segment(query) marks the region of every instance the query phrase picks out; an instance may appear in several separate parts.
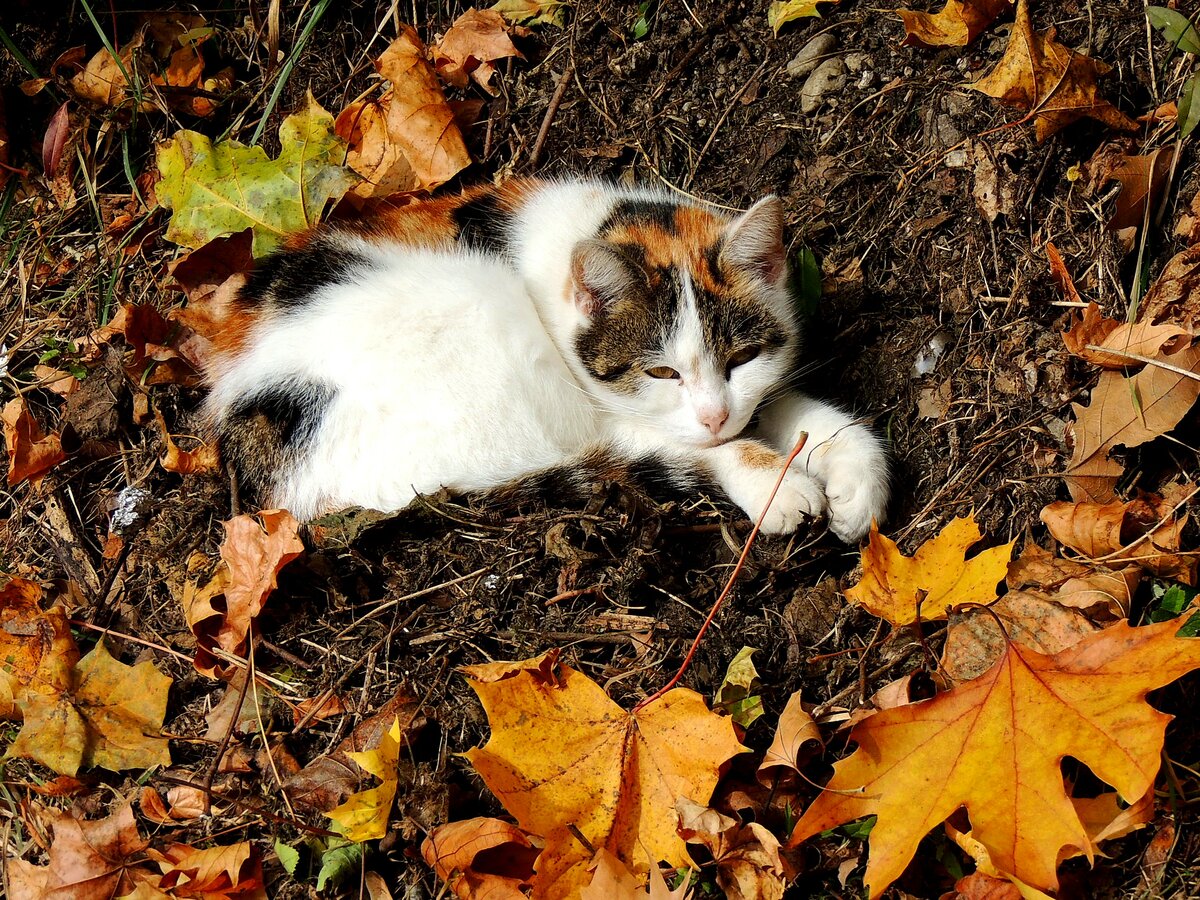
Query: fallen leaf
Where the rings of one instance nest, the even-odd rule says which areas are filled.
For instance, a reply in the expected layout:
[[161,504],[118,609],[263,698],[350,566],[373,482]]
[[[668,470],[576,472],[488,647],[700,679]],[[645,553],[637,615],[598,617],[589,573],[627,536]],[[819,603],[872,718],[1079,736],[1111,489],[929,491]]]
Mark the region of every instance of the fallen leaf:
[[46,435],[29,412],[22,397],[18,396],[7,403],[0,414],[3,424],[5,443],[8,459],[7,481],[10,487],[29,479],[36,486],[50,469],[66,459],[58,434]]
[[479,10],[471,8],[457,18],[433,50],[434,64],[439,75],[450,84],[459,88],[466,88],[471,78],[487,92],[496,97],[500,91],[490,84],[495,71],[493,62],[510,57],[524,58],[511,41],[504,17],[495,10]]
[[1115,211],[1108,224],[1109,229],[1116,230],[1129,227],[1141,227],[1145,221],[1153,223],[1167,185],[1175,154],[1173,149],[1159,148],[1148,154],[1131,156],[1122,154],[1117,165],[1108,170],[1106,180],[1120,181],[1121,189],[1116,200]]
[[145,854],[157,864],[162,874],[155,887],[164,896],[175,898],[195,898],[199,900],[266,900],[261,855],[251,842],[242,842],[237,844],[199,849],[182,843],[170,843],[164,849],[150,848]]
[[649,886],[644,886],[642,882],[623,862],[606,849],[601,848],[596,853],[588,869],[593,873],[591,881],[581,889],[579,900],[688,900],[692,895],[691,886],[693,871],[687,869],[677,888],[669,889],[657,863],[649,863]]
[[905,9],[897,9],[907,33],[900,46],[934,47],[947,46],[967,46],[999,16],[1013,9],[1010,0],[946,0],[946,5],[938,12],[933,14]]
[[1054,502],[1043,509],[1039,516],[1055,539],[1090,559],[1115,562],[1130,561],[1161,577],[1175,579],[1191,585],[1196,583],[1197,559],[1191,554],[1180,554],[1182,532],[1189,519],[1185,511],[1175,516],[1172,504],[1157,495],[1144,495],[1131,501],[1102,504],[1093,502]]
[[1056,602],[1065,606],[1088,611],[1094,618],[1097,609],[1102,608],[1113,618],[1128,618],[1133,594],[1140,580],[1141,569],[1135,565],[1112,567],[1057,558],[1053,554],[1030,542],[1017,560],[1010,563],[1006,580],[1009,587],[1014,590],[1036,588],[1047,594]]
[[713,708],[726,712],[740,728],[745,729],[764,714],[760,694],[761,684],[752,659],[753,654],[758,651],[754,648],[742,647],[730,663],[714,698]]
[[784,25],[801,18],[814,17],[820,17],[819,4],[835,5],[841,0],[772,0],[767,12],[768,23],[776,35]]
[[1107,502],[1115,498],[1114,488],[1123,471],[1119,463],[1109,458],[1109,451],[1117,446],[1136,447],[1169,432],[1181,421],[1200,394],[1200,380],[1174,370],[1200,375],[1200,346],[1193,345],[1166,355],[1128,377],[1117,371],[1102,372],[1087,408],[1074,403],[1075,420],[1070,431],[1074,439],[1074,447],[1064,477],[1073,499]]
[[704,846],[710,853],[717,868],[716,880],[729,900],[781,900],[787,883],[796,875],[780,856],[780,842],[759,822],[742,823],[681,797],[677,802],[676,810],[679,816],[679,833],[686,841]]
[[137,77],[135,57],[143,42],[143,35],[139,32],[121,45],[119,57],[103,47],[89,59],[85,67],[70,80],[71,88],[78,97],[103,107],[118,107],[126,105],[126,99],[130,100],[130,106],[137,105],[140,111],[151,111],[156,107],[148,98],[128,96],[138,92],[130,90],[130,76]]
[[232,652],[241,647],[249,630],[251,620],[257,617],[276,586],[278,573],[289,563],[304,552],[304,546],[298,535],[299,523],[287,510],[269,510],[239,516],[224,523],[226,537],[220,548],[221,557],[229,569],[229,584],[225,587],[226,616],[217,634],[217,644]]
[[1072,354],[1103,368],[1114,369],[1140,368],[1145,363],[1128,355],[1135,354],[1144,357],[1157,357],[1171,353],[1191,343],[1191,333],[1171,324],[1153,325],[1147,322],[1123,323],[1103,316],[1095,303],[1089,303],[1082,315],[1063,336],[1064,344]]
[[380,779],[381,785],[351,795],[346,802],[325,814],[338,825],[338,831],[349,840],[359,842],[383,837],[387,830],[387,822],[397,789],[398,765],[402,734],[398,716],[389,731],[382,736],[378,747],[372,750],[346,753],[361,769]]
[[361,180],[349,190],[349,195],[366,199],[416,192],[422,188],[422,182],[410,163],[402,145],[391,133],[393,118],[390,114],[391,94],[379,100],[366,100],[353,103],[340,113],[335,122],[336,131],[349,147],[346,164],[361,176]]
[[[1142,300],[1140,316],[1141,320],[1154,323],[1169,323],[1183,328],[1192,333],[1200,332],[1200,244],[1196,244],[1172,257]],[[1197,207],[1197,217],[1200,222],[1200,193],[1192,204]]]
[[1117,130],[1132,131],[1138,127],[1135,122],[1099,95],[1097,78],[1110,70],[1109,65],[1079,53],[1056,41],[1056,28],[1040,33],[1033,31],[1026,0],[1019,0],[1011,36],[1003,58],[988,75],[968,86],[1008,104],[1027,111],[1035,118],[1037,138],[1040,142],[1067,125],[1083,117],[1091,117]]
[[424,46],[411,26],[403,26],[399,35],[378,59],[376,66],[379,72],[394,87],[386,99],[388,133],[401,150],[423,189],[431,190],[447,181],[469,164],[471,160],[452,110],[447,104],[436,74],[426,59]]
[[790,770],[794,773],[799,773],[804,765],[822,751],[824,746],[819,729],[810,715],[803,708],[800,691],[796,691],[789,698],[779,719],[775,734],[757,770],[757,779],[765,786],[771,786],[781,774],[778,770]]
[[151,304],[121,304],[110,321],[93,332],[84,342],[96,346],[110,342],[116,337],[121,337],[132,352],[123,360],[125,371],[134,382],[147,385],[176,384],[193,387],[200,383],[199,375],[192,365],[182,357],[175,345],[188,337],[187,329],[178,323],[170,321]]
[[65,609],[58,606],[43,611],[40,604],[43,592],[39,584],[13,576],[0,587],[0,719],[19,718],[20,713],[15,698],[22,689],[31,685],[37,690],[52,692],[66,690],[70,683],[70,672],[79,659],[79,652],[71,633]]
[[971,879],[962,879],[955,885],[960,894],[956,900],[1023,900],[1054,900],[1049,895],[1026,884],[1014,875],[1002,871],[995,866],[986,847],[972,836],[971,831],[961,832],[948,823],[944,826],[947,834],[975,863],[976,871]]
[[1106,792],[1094,798],[1071,798],[1075,809],[1096,846],[1102,841],[1119,839],[1147,825],[1153,820],[1155,803],[1154,792],[1152,788],[1139,800],[1127,806],[1121,806],[1120,795],[1115,792]]
[[10,139],[7,124],[7,119],[5,101],[0,96],[0,189],[3,189],[11,174],[10,168],[11,164]]
[[294,721],[297,725],[303,720],[320,721],[342,715],[353,708],[353,704],[347,702],[346,698],[335,694],[331,694],[320,697],[301,700],[296,703],[292,710]]
[[148,659],[131,668],[111,657],[102,640],[72,668],[67,690],[35,683],[16,691],[16,701],[23,715],[23,727],[7,753],[31,758],[60,773],[74,776],[82,766],[100,766],[114,771],[171,764],[168,743],[161,731],[171,679],[159,673]]
[[531,25],[549,24],[560,28],[565,26],[566,10],[570,4],[564,0],[499,0],[489,8],[503,15],[508,22],[521,25]]
[[[54,809],[44,810],[52,835],[46,867],[24,863],[18,868],[18,883],[10,896],[12,900],[109,900],[130,894],[142,878],[151,873],[137,867],[148,844],[138,833],[131,805],[125,804],[108,818],[88,821]],[[34,890],[38,892],[22,894],[21,890]],[[14,861],[9,860],[10,878]]]
[[286,117],[279,128],[280,155],[271,160],[261,146],[248,147],[231,139],[214,144],[208,137],[185,129],[157,148],[157,165],[162,177],[156,188],[160,203],[172,211],[166,234],[167,240],[198,249],[213,239],[252,228],[254,255],[258,259],[277,248],[288,235],[316,225],[327,204],[340,198],[357,180],[342,164],[347,147],[333,130],[333,119],[309,93],[306,107]]
[[58,172],[61,164],[63,153],[69,134],[69,101],[64,101],[58,108],[52,117],[43,136],[41,152],[43,171],[48,178],[53,178]]
[[1044,595],[1033,591],[1010,591],[985,609],[974,608],[961,613],[951,613],[939,669],[952,679],[961,682],[980,677],[1004,654],[1010,640],[1049,656],[1072,646],[1084,637],[1099,630],[1098,626],[1079,610],[1066,607]]
[[592,855],[568,826],[573,826],[594,849],[606,848],[636,873],[645,871],[647,857],[676,866],[689,865],[686,847],[676,833],[675,802],[682,796],[700,803],[709,800],[722,764],[743,750],[735,736],[732,721],[711,712],[696,692],[677,688],[633,714],[620,709],[592,680],[557,661],[558,651],[522,662],[479,665],[464,669],[488,716],[493,732],[486,746],[467,752],[468,760],[524,831],[544,837],[545,846],[537,861],[533,900],[575,896],[590,879],[586,867]]
[[1073,756],[1128,800],[1139,799],[1153,786],[1168,717],[1145,703],[1147,693],[1200,666],[1200,641],[1175,637],[1180,623],[1172,621],[1138,628],[1120,622],[1051,657],[1012,643],[988,673],[929,700],[878,713],[857,725],[848,738],[859,746],[852,756],[835,764],[833,778],[795,826],[791,847],[826,829],[870,815],[879,816],[870,834],[866,882],[874,899],[901,874],[926,832],[964,806],[978,839],[998,867],[1040,890],[1055,890],[1059,851],[1076,847],[1093,856],[1092,841],[1064,789],[1061,761]]
[[968,561],[964,553],[983,537],[972,516],[952,520],[940,534],[920,547],[912,557],[905,557],[895,543],[872,527],[868,545],[861,553],[863,577],[855,587],[845,592],[847,598],[897,626],[916,622],[918,600],[925,592],[920,615],[926,621],[946,618],[947,607],[968,603],[987,603],[995,598],[997,584],[1003,581],[1013,543],[984,550]]
[[527,835],[513,824],[492,818],[481,817],[446,824],[433,829],[421,844],[422,858],[461,900],[484,898],[499,900],[522,900],[531,884],[533,876],[533,865],[539,851],[531,843]]

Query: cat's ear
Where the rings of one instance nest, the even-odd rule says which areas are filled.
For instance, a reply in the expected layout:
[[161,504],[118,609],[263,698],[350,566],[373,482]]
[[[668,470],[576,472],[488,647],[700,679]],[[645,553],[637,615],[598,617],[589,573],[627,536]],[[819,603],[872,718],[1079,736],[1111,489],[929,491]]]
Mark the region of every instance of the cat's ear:
[[574,302],[581,312],[590,318],[636,289],[638,278],[633,265],[620,249],[608,242],[596,239],[589,239],[578,242],[572,251],[571,264],[571,289]]
[[778,284],[785,272],[786,255],[783,243],[784,214],[781,201],[775,195],[767,195],[727,226],[723,239],[719,260],[724,269],[745,271],[773,285]]

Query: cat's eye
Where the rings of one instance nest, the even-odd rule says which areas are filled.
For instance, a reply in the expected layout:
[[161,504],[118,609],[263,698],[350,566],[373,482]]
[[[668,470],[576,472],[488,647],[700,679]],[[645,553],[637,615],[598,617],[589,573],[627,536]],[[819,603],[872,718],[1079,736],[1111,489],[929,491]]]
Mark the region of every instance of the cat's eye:
[[747,346],[731,354],[727,361],[727,369],[731,371],[733,369],[749,362],[756,358],[761,352],[761,348],[757,346]]
[[680,379],[680,373],[674,369],[666,366],[658,366],[646,369],[646,374],[657,379]]

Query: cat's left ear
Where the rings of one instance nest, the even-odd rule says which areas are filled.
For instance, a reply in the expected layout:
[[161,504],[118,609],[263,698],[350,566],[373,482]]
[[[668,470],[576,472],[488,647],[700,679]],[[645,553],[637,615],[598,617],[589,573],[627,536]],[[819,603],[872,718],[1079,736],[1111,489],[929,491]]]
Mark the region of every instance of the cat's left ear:
[[726,228],[719,259],[725,269],[746,271],[772,285],[777,285],[783,277],[786,267],[786,256],[783,240],[784,217],[782,204],[778,196],[768,195],[743,213]]

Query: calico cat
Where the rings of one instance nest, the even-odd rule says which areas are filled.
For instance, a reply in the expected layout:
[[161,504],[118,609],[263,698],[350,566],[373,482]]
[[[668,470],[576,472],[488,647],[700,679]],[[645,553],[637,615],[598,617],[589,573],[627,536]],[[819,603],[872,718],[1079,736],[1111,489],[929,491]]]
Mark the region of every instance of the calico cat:
[[719,489],[751,517],[759,517],[799,431],[810,434],[763,522],[767,533],[789,533],[807,516],[828,516],[831,531],[847,542],[857,541],[883,513],[889,492],[886,452],[870,430],[836,407],[789,389],[799,349],[798,325],[788,291],[781,202],[769,196],[736,218],[660,192],[592,182],[523,180],[318,227],[266,259],[243,286],[209,372],[206,411],[240,483],[303,520],[352,505],[387,511],[403,508],[418,492],[502,490],[530,477],[580,490],[594,479],[656,473],[683,490]]

